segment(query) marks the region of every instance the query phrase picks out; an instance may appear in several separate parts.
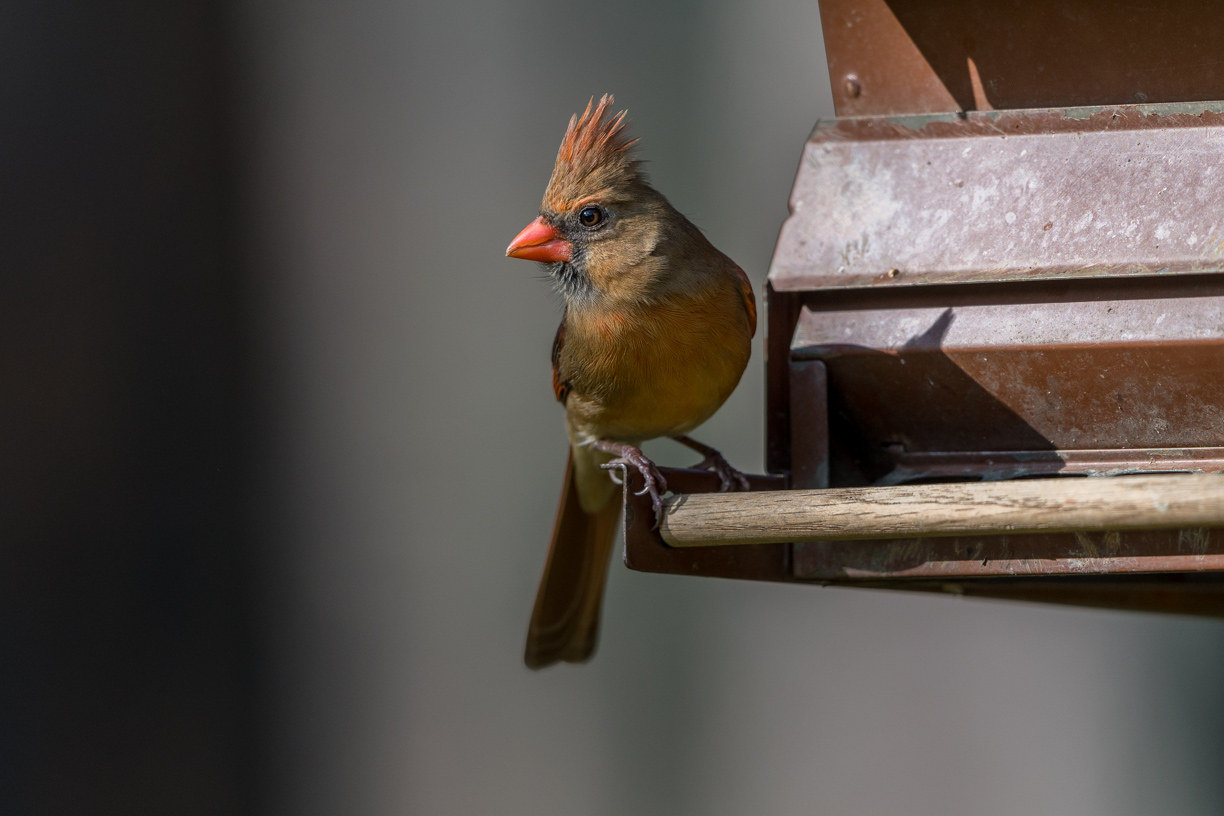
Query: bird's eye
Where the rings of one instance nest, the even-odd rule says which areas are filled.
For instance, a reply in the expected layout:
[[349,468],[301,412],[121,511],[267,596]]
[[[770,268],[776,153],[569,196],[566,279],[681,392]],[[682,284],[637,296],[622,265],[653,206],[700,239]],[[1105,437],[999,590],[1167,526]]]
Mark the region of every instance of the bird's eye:
[[602,223],[604,219],[604,212],[598,207],[590,206],[582,209],[579,214],[579,220],[582,226],[589,228],[595,227]]

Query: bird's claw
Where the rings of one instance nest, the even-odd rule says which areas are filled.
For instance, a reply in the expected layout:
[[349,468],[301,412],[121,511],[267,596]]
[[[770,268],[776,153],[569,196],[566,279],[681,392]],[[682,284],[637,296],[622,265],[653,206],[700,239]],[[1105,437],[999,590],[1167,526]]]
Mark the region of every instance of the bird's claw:
[[720,480],[719,492],[726,492],[736,489],[750,491],[750,484],[745,474],[731,466],[721,454],[715,451],[707,455],[695,468],[699,470],[710,470],[717,474]]
[[668,491],[667,483],[655,464],[637,449],[630,449],[601,467],[607,469],[612,480],[619,485],[624,483],[617,477],[615,467],[633,467],[643,478],[644,488],[634,494],[639,496],[649,494],[655,515],[655,526],[651,529],[657,529],[663,514],[663,509],[661,496]]

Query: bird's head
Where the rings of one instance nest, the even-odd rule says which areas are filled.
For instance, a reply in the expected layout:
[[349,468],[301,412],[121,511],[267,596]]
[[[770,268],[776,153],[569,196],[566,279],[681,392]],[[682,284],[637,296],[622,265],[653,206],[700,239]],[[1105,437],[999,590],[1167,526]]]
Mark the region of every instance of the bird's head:
[[538,216],[512,241],[505,254],[509,257],[544,262],[566,300],[576,306],[602,296],[625,294],[641,289],[642,279],[651,277],[654,264],[644,263],[660,242],[662,227],[671,206],[648,185],[631,150],[636,141],[625,134],[625,112],[608,115],[614,98],[605,94],[596,105],[593,98],[582,115],[571,118]]

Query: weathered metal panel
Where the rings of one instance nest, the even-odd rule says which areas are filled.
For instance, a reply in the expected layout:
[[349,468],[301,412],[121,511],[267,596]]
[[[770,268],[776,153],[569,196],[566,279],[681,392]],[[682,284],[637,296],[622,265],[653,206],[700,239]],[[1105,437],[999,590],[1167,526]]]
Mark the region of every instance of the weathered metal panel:
[[801,301],[797,293],[777,292],[767,281],[763,290],[763,346],[766,374],[765,437],[765,456],[767,472],[777,474],[788,472],[791,468],[790,435],[790,350],[794,329],[799,316]]
[[[624,531],[623,562],[631,569],[647,572],[769,581],[790,582],[797,580],[792,571],[789,544],[765,544],[736,547],[693,548],[683,549],[670,547],[663,542],[655,525],[656,521],[649,496],[638,494],[642,486],[641,477],[634,469],[623,473]],[[659,468],[672,491],[683,494],[716,492],[720,484],[719,478],[712,472],[687,469]],[[779,490],[786,488],[786,479],[780,476],[762,476],[749,474],[752,490]]]
[[795,577],[820,581],[879,579],[987,578],[1005,576],[1063,576],[1068,575],[1224,571],[1224,530],[1196,528],[1170,531],[1108,531],[1053,535],[1010,535],[952,538],[923,538],[793,544]]
[[803,361],[795,360],[790,365],[790,388],[791,416],[800,420],[791,426],[792,461],[793,465],[790,482],[791,489],[820,489],[829,487],[829,460],[827,404],[827,374],[825,364],[819,360]]
[[942,111],[1028,108],[1224,99],[1224,66],[1219,59],[1219,44],[1224,28],[1224,5],[1212,0],[1016,0],[821,0],[820,6],[833,98],[838,116],[882,115]]
[[[1224,80],[1216,54],[1224,7],[1202,0],[1079,3],[1070,17],[1060,2],[1006,3],[978,0],[821,0],[835,105],[843,119],[818,124],[807,144],[767,284],[767,461],[769,469],[811,484],[849,485],[1224,470],[1224,102]],[[1097,532],[1071,535],[970,537],[675,550],[667,547],[648,523],[649,503],[627,493],[626,562],[649,571],[898,589],[1224,616],[1224,530]],[[680,470],[668,479],[682,492],[712,490],[714,477]]]
[[792,353],[795,360],[821,360],[826,364],[833,403],[866,445],[889,457],[920,452],[1199,448],[1224,447],[1224,296],[1145,300],[1116,300],[908,309],[818,311],[805,306],[796,328]]
[[[1001,281],[985,285],[806,293],[793,338],[792,367],[819,360],[826,365],[828,396],[810,410],[792,394],[791,430],[832,417],[833,484],[899,484],[930,480],[987,480],[1045,476],[1117,476],[1136,472],[1224,471],[1224,278],[1205,275],[1169,277],[1167,285],[1112,279],[1019,285]],[[1224,533],[1218,529],[923,539],[905,539],[792,545],[795,577],[845,585],[938,590],[949,586],[956,593],[1217,614],[1224,606],[1224,582],[1215,592],[1201,586],[1194,603],[1180,601],[1181,585],[1156,575],[1224,572]],[[1132,576],[1148,585],[1072,585],[1064,582],[1085,575]],[[792,467],[804,468],[803,451],[795,450]]]
[[956,99],[884,0],[821,0],[820,5],[826,55],[837,116],[897,114],[954,111],[973,108],[972,99],[967,106]]
[[781,231],[770,273],[771,286],[780,291],[913,286],[927,284],[1091,277],[1153,276],[1224,271],[1224,104],[1198,103],[1187,106],[1174,105],[984,113],[956,116],[847,119],[819,124],[807,144],[791,197],[791,215]]
[[1184,448],[1140,448],[1028,451],[910,452],[896,444],[886,450],[895,468],[873,483],[878,486],[902,484],[925,480],[952,481],[991,481],[1040,476],[1074,476],[1097,477],[1161,473],[1224,472],[1224,447]]

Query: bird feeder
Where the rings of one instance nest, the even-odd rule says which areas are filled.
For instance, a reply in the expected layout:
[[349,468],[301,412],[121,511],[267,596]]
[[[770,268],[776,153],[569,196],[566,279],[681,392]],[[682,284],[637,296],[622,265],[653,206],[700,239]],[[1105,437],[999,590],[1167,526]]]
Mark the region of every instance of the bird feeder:
[[953,0],[821,0],[821,11],[837,118],[817,124],[805,146],[766,286],[767,470],[746,493],[717,494],[718,478],[706,472],[664,470],[674,495],[657,530],[648,502],[625,489],[625,560],[635,570],[719,577],[928,591],[1118,608],[1224,615],[1224,104],[1224,70],[1217,58],[1224,6],[1188,0],[1078,3],[1073,14],[1053,0],[1022,4]]

